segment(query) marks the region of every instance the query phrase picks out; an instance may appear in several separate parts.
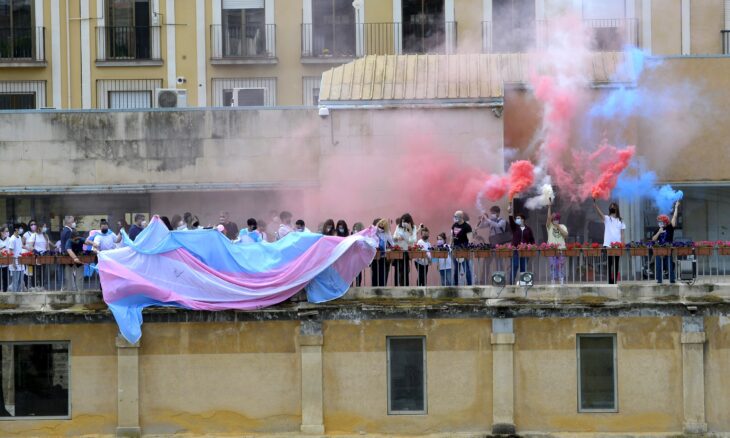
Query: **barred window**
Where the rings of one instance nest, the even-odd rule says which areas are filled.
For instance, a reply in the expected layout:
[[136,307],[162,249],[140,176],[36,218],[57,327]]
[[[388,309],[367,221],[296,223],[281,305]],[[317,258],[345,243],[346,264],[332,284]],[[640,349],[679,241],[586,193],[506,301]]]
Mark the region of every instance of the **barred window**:
[[426,368],[425,337],[387,337],[388,386],[388,414],[426,414]]
[[[213,106],[231,106],[234,102],[234,93],[236,97],[237,106],[258,106],[262,98],[263,102],[260,106],[276,106],[276,78],[212,78],[213,98]],[[254,91],[240,91],[242,90],[256,90]]]
[[617,409],[617,395],[616,388],[617,384],[616,361],[616,336],[612,334],[585,334],[577,336],[578,375],[578,390],[579,411],[584,412],[606,411],[614,413]]
[[0,110],[11,110],[34,109],[42,108],[46,106],[46,81],[0,81]]
[[150,108],[154,107],[155,90],[162,87],[163,82],[162,79],[111,79],[109,80],[97,80],[97,108],[102,109],[121,109]]

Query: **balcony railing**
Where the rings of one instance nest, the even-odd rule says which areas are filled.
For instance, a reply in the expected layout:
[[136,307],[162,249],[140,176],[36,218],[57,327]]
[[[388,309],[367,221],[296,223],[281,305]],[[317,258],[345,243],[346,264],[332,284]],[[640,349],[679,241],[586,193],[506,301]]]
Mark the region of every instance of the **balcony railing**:
[[[524,26],[509,26],[509,30],[505,32],[496,32],[494,22],[482,22],[482,52],[487,53],[521,53],[540,48],[546,47],[551,37],[557,33],[556,23],[550,21],[540,20]],[[639,32],[638,19],[596,19],[594,20],[583,20],[584,27],[590,31],[590,46],[591,50],[602,52],[611,51],[620,51],[626,45],[639,46]]]
[[722,30],[721,33],[723,54],[728,55],[730,55],[730,30]]
[[457,22],[421,23],[385,23],[367,23],[332,25],[324,25],[302,24],[301,51],[302,58],[316,58],[320,59],[337,58],[351,58],[369,55],[415,54],[442,53],[452,53],[456,52],[457,36]]
[[97,61],[113,61],[160,60],[160,26],[105,26],[96,28],[97,44]]
[[45,62],[45,27],[36,27],[34,28],[0,28],[0,62]]
[[264,59],[276,57],[276,25],[272,24],[256,24],[254,25],[235,26],[225,25],[211,25],[211,59],[215,60],[236,59]]

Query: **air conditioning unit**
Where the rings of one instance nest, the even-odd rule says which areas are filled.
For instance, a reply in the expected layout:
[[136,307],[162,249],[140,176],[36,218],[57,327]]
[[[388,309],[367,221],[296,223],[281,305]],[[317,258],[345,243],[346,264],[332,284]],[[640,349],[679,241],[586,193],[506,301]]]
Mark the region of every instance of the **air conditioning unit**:
[[156,89],[156,103],[155,108],[183,108],[187,107],[187,90],[183,89]]
[[232,91],[231,106],[236,107],[261,106],[265,106],[265,96],[266,88],[233,88]]

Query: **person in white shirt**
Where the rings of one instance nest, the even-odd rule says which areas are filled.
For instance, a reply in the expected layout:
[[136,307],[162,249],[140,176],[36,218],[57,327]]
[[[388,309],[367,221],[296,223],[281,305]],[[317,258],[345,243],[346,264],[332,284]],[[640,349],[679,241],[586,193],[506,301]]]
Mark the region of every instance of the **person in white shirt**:
[[287,211],[283,211],[279,214],[279,218],[281,222],[276,233],[276,238],[277,240],[281,239],[294,230],[291,224],[292,217],[293,217],[291,213]]
[[[610,203],[609,208],[609,214],[605,215],[597,204],[595,198],[593,198],[594,207],[598,215],[603,219],[605,227],[604,233],[603,246],[606,248],[610,247],[612,243],[616,242],[623,243],[626,226],[621,217],[618,204],[614,202]],[[620,256],[607,256],[608,265],[608,269],[609,284],[615,284],[620,275],[619,268],[620,260]]]
[[393,239],[396,247],[405,252],[402,259],[398,259],[394,260],[395,278],[395,286],[409,286],[409,279],[410,269],[409,258],[407,250],[417,242],[417,231],[414,225],[413,219],[409,213],[405,213],[400,219],[400,223],[397,225],[393,235]]
[[421,250],[426,251],[426,258],[419,258],[415,260],[415,265],[417,269],[418,276],[417,281],[417,286],[426,286],[428,270],[431,262],[431,255],[430,251],[433,249],[431,244],[429,241],[429,229],[421,224],[420,233],[421,237],[416,244]]
[[[25,240],[25,248],[36,255],[45,255],[49,253],[50,249],[50,239],[48,235],[48,229],[47,224],[43,223],[41,227],[37,227],[35,221],[31,221],[30,234]],[[48,275],[47,265],[37,265],[32,267],[32,271],[28,270],[27,274],[30,278],[27,280],[33,279],[34,287],[42,287],[50,283]],[[44,279],[48,280],[44,284]]]
[[[568,236],[568,231],[566,226],[560,222],[561,218],[560,213],[552,213],[552,198],[548,203],[547,221],[546,225],[548,238],[548,244],[553,244],[557,245],[559,249],[566,249],[566,244],[565,240]],[[549,261],[550,265],[552,280],[554,282],[558,281],[563,285],[565,277],[565,257],[561,254],[550,257]]]
[[7,247],[8,251],[8,255],[11,259],[9,267],[10,275],[10,281],[9,290],[13,292],[22,292],[22,282],[24,267],[19,262],[19,258],[23,252],[22,238],[20,234],[22,227],[20,224],[16,224],[14,227],[12,236],[8,240]]
[[300,219],[295,222],[295,226],[294,231],[299,232],[311,232],[306,226],[304,220]]
[[437,249],[441,250],[444,249],[450,252],[446,258],[436,258],[438,266],[441,282],[441,286],[449,286],[453,285],[452,272],[452,264],[451,249],[449,245],[447,244],[446,233],[442,232],[437,236]]
[[121,235],[116,234],[110,230],[106,219],[101,219],[100,224],[100,232],[95,234],[93,238],[87,239],[85,243],[92,246],[92,250],[96,253],[116,248],[116,244],[121,241]]
[[[3,226],[0,230],[0,256],[4,261],[6,256],[7,258],[8,252],[8,246],[10,234],[8,226]],[[8,279],[9,281],[8,272],[8,265],[4,264],[0,264],[0,280],[1,286],[0,290],[3,292],[7,292],[8,288]]]

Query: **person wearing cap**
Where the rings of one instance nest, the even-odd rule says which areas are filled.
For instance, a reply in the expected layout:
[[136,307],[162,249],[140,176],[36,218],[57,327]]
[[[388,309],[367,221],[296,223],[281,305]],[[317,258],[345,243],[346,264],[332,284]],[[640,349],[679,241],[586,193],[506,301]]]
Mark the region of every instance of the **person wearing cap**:
[[[552,213],[552,199],[549,199],[548,206],[546,229],[547,227],[548,244],[553,244],[557,245],[559,249],[566,249],[566,244],[565,240],[568,236],[568,230],[566,226],[561,223],[561,216],[559,212]],[[559,255],[550,257],[549,259],[552,282],[559,282],[563,285],[565,278],[565,259],[564,255],[560,254]]]

